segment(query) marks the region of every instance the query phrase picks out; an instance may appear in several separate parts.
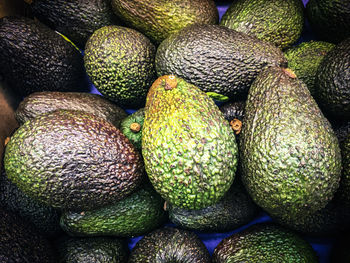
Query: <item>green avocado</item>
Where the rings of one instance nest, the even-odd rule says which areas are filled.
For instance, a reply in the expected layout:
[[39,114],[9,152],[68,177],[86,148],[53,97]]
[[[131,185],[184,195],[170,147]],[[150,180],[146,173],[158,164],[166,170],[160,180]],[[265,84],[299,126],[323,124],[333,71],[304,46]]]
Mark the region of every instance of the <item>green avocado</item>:
[[144,179],[144,166],[140,155],[126,137],[115,126],[103,119],[91,114],[80,111],[57,110],[40,116],[25,123],[17,129],[6,146],[4,158],[4,165],[7,177],[25,193],[33,198],[46,204],[57,208],[75,210],[91,209],[112,203],[125,197],[137,189]]
[[338,141],[330,124],[324,116],[304,83],[297,78],[293,71],[277,67],[271,67],[261,72],[250,88],[245,110],[245,117],[240,138],[240,152],[242,171],[242,180],[248,192],[255,202],[273,217],[292,219],[297,219],[313,213],[322,208],[332,199],[338,187],[341,174],[341,155]]
[[139,109],[122,120],[120,129],[123,133],[133,144],[137,149],[141,151],[142,145],[142,128],[144,120],[145,113],[144,108],[140,108],[142,109]]
[[223,16],[219,24],[227,27],[256,37],[261,40],[273,43],[278,47],[282,49],[290,46],[298,40],[302,32],[304,24],[304,8],[302,0],[237,0],[232,2],[232,3],[223,15]]
[[142,129],[142,153],[147,174],[156,191],[169,203],[174,206],[189,209],[200,209],[213,204],[220,200],[230,187],[234,179],[237,165],[237,145],[233,131],[212,99],[197,87],[173,75],[167,75],[158,78],[153,84],[148,93],[146,102],[144,123]]

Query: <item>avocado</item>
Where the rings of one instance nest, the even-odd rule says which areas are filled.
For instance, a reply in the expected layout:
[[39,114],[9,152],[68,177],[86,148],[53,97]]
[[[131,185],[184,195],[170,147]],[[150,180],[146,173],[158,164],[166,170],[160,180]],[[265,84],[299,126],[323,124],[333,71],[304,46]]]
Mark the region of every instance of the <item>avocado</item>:
[[140,155],[129,141],[115,126],[103,119],[91,114],[80,111],[57,110],[40,116],[25,123],[15,131],[5,149],[4,164],[7,177],[25,193],[35,199],[56,208],[75,210],[91,209],[112,203],[125,197],[137,189],[144,179],[143,163]]
[[217,246],[214,251],[212,259],[213,263],[253,262],[277,262],[300,263],[317,263],[318,261],[317,255],[309,243],[293,232],[272,223],[258,223],[242,231],[223,239]]
[[342,169],[343,167],[342,173],[342,177],[341,179],[339,188],[337,192],[339,194],[339,198],[344,202],[344,209],[347,208],[350,210],[350,193],[349,195],[350,187],[350,133],[348,133],[348,134],[344,141],[340,144],[341,148],[342,160]]
[[282,49],[290,46],[298,40],[301,35],[304,25],[304,8],[302,0],[237,0],[232,2],[229,7],[225,12],[222,17],[220,24],[229,28],[254,36],[263,41],[270,42]]
[[148,93],[146,102],[144,123],[142,129],[142,152],[148,177],[157,192],[171,205],[188,209],[200,209],[213,204],[220,200],[230,187],[234,179],[237,165],[237,157],[238,151],[235,136],[228,123],[221,112],[212,99],[197,87],[173,75],[166,75],[158,78],[153,84]]
[[139,151],[141,151],[142,145],[142,128],[144,120],[145,113],[144,108],[139,109],[122,120],[120,129],[123,133],[133,144]]
[[54,238],[61,234],[62,230],[60,227],[60,211],[49,206],[47,206],[31,198],[25,194],[14,184],[7,178],[4,171],[0,174],[0,206],[9,211],[17,214],[23,218],[28,222],[32,223],[40,233],[44,236],[48,238]]
[[131,251],[128,263],[151,263],[155,262],[159,263],[178,262],[205,263],[210,263],[211,261],[209,253],[207,249],[203,243],[195,233],[190,231],[179,229],[172,227],[165,227],[153,231],[144,236],[141,240],[139,240]]
[[[236,135],[237,140],[238,139],[241,129],[244,116],[245,102],[246,101],[230,101],[226,103],[225,103],[220,106],[219,107],[220,111],[224,114],[226,120],[229,121],[230,125],[234,131]],[[236,141],[239,143],[239,140]]]
[[338,43],[343,40],[350,37],[350,6],[348,0],[309,0],[306,5],[306,14],[312,30],[317,33],[317,36],[322,39],[334,43]]
[[312,41],[303,42],[286,50],[284,53],[288,61],[288,67],[293,70],[297,77],[305,83],[310,91],[311,95],[315,98],[318,91],[315,82],[316,75],[318,67],[326,54],[336,45],[332,43],[321,41]]
[[349,99],[350,81],[350,37],[338,44],[330,51],[326,55],[319,66],[316,75],[316,85],[318,89],[318,93],[316,99],[322,109],[329,118],[332,118],[346,120],[350,120],[350,103]]
[[149,39],[136,30],[120,26],[106,26],[95,31],[86,44],[84,59],[87,74],[92,82],[101,94],[120,105],[129,108],[136,108],[143,107],[144,105],[147,92],[153,82],[156,78],[154,63],[156,49]]
[[76,44],[79,48],[84,49],[87,40],[96,30],[104,26],[120,24],[119,19],[114,15],[110,1],[104,0],[90,0],[78,1],[56,0],[53,2],[49,0],[34,0],[30,6],[33,15],[44,24],[68,37],[72,42]]
[[214,92],[226,96],[235,101],[246,99],[248,90],[253,81],[261,70],[267,66],[286,66],[287,62],[281,50],[270,43],[264,42],[253,36],[248,35],[223,26],[215,25],[197,25],[189,26],[170,36],[161,43],[157,50],[155,61],[156,69],[158,76],[169,74],[175,75],[198,87],[206,92]]
[[304,83],[298,79],[292,70],[275,67],[269,67],[260,73],[250,88],[245,110],[245,117],[240,138],[240,152],[242,171],[242,181],[253,200],[273,217],[292,219],[298,219],[313,213],[322,208],[331,200],[338,187],[341,174],[341,155],[338,141],[330,124],[324,116]]
[[54,249],[51,243],[37,231],[35,227],[16,214],[0,208],[0,258],[1,262],[16,262],[47,263],[54,263],[56,257]]
[[92,210],[76,212],[68,211],[63,211],[61,218],[61,225],[62,229],[72,236],[107,236],[130,237],[138,236],[149,232],[161,226],[168,218],[166,213],[163,209],[164,201],[154,190],[151,186],[147,185],[123,199],[110,205]]
[[79,50],[56,32],[40,22],[26,17],[21,17],[5,17],[0,19],[0,73],[12,89],[22,96],[26,96],[36,91],[80,91],[87,89],[88,85],[82,56]]
[[189,25],[197,23],[202,24],[217,24],[219,20],[219,15],[214,0],[194,0],[186,1],[178,0],[172,1],[134,0],[132,2],[123,0],[112,0],[112,6],[116,15],[129,26],[143,33],[157,45],[170,35]]
[[83,263],[81,262],[90,263],[127,263],[129,251],[126,244],[125,240],[117,238],[109,237],[89,237],[85,238],[69,237],[65,236],[55,241],[55,246],[57,249],[59,256],[58,263]]
[[45,92],[36,92],[31,94],[23,99],[16,110],[15,115],[17,121],[21,124],[42,114],[43,114],[60,109],[69,110],[78,110],[93,114],[110,122],[119,129],[122,120],[128,116],[125,111],[114,103],[99,95],[81,92],[57,92],[51,91]]
[[208,207],[197,210],[190,210],[174,207],[169,204],[169,217],[171,222],[184,229],[206,232],[225,232],[233,230],[252,221],[258,214],[260,210],[255,204],[249,196],[241,183],[239,183],[236,179],[229,190],[220,201]]

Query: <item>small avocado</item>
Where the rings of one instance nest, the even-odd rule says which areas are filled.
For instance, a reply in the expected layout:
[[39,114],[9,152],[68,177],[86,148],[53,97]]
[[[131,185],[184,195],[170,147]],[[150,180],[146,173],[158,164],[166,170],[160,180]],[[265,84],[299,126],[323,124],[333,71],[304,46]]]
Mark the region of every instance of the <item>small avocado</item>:
[[137,149],[141,151],[142,147],[142,128],[144,120],[145,114],[144,108],[140,108],[142,109],[139,109],[122,120],[120,129],[123,133],[133,144]]

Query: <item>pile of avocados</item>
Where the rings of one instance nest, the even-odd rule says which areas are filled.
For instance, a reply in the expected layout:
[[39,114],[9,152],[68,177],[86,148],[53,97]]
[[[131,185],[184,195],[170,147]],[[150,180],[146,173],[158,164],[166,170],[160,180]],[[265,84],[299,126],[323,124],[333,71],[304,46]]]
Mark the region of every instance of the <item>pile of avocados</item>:
[[[243,0],[225,1],[203,0],[92,0],[70,1],[27,0],[20,3],[17,15],[4,4],[0,6],[0,262],[89,263],[187,263],[280,262],[284,263],[349,262],[349,246],[346,241],[350,229],[350,0]],[[327,243],[329,254],[316,249],[318,243]]]

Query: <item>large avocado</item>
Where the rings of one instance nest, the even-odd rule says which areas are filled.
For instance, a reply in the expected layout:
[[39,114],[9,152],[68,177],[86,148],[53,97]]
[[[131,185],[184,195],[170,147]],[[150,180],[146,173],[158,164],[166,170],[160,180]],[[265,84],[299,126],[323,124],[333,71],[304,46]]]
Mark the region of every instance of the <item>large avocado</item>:
[[172,74],[184,79],[188,82],[197,86],[204,91],[217,93],[233,99],[238,100],[246,97],[249,88],[252,83],[260,71],[267,66],[285,66],[287,62],[281,50],[270,43],[264,42],[253,36],[248,35],[223,26],[215,25],[200,25],[198,24],[187,27],[176,33],[171,35],[161,43],[157,50],[155,63],[158,76]]
[[94,115],[78,111],[57,110],[40,116],[23,124],[12,136],[5,150],[4,165],[7,177],[13,182],[24,192],[30,196],[42,202],[57,208],[76,210],[91,209],[112,203],[125,197],[135,191],[143,179],[143,163],[139,154],[123,134],[112,124]]
[[237,157],[238,151],[234,133],[217,106],[214,101],[198,88],[182,79],[170,74],[159,78],[154,82],[148,93],[145,111],[145,117],[142,132],[142,153],[144,158],[146,171],[155,190],[159,192],[164,199],[174,206],[190,209],[200,209],[219,201],[228,190],[233,182],[237,165]]
[[329,122],[321,112],[306,86],[291,70],[277,67],[271,67],[261,72],[250,89],[245,111],[245,117],[240,138],[242,174],[242,180],[253,200],[270,214],[275,217],[296,219],[315,212],[324,207],[332,198],[339,185],[341,170],[341,155],[338,141]]

